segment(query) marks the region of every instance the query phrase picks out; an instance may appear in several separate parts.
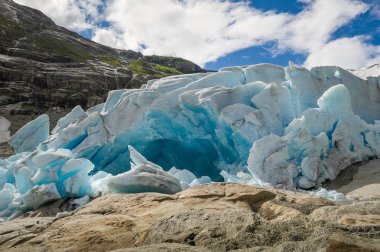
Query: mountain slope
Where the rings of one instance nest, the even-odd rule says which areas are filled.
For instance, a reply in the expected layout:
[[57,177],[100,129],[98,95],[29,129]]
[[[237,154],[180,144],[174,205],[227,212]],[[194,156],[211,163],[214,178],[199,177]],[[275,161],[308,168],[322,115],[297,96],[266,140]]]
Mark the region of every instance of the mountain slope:
[[[203,72],[202,68],[191,62],[180,58],[153,56],[144,56],[140,53],[128,50],[119,50],[98,44],[55,24],[52,20],[39,11],[17,4],[10,0],[1,0],[0,5],[0,115],[11,118],[17,114],[19,120],[22,114],[28,118],[24,121],[32,119],[28,116],[48,111],[61,115],[60,111],[69,109],[78,104],[84,107],[88,107],[103,102],[108,92],[114,89],[138,87],[148,80],[165,76],[186,73]],[[17,128],[19,124],[23,124],[24,120],[20,122],[13,122],[12,132]],[[52,108],[57,108],[52,112]]]

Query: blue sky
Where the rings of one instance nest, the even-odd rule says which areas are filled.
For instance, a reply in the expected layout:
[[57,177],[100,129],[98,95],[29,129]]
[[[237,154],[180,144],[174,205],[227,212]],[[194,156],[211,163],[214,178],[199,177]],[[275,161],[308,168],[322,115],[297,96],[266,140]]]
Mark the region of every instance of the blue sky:
[[337,65],[347,68],[357,68],[374,64],[380,62],[380,0],[255,0],[249,1],[227,0],[51,0],[47,2],[43,0],[15,0],[16,2],[39,9],[49,16],[58,24],[78,32],[87,38],[103,44],[122,49],[129,49],[148,54],[166,55],[186,58],[206,68],[215,70],[225,66],[271,63],[286,66],[290,60],[299,65],[310,67],[318,65]]
[[[269,48],[273,46],[271,42],[263,46],[255,46],[236,51],[218,59],[214,62],[206,63],[206,69],[218,69],[223,66],[244,65],[256,64],[266,62],[286,66],[290,60],[300,65],[305,61],[307,55],[303,54],[299,54],[292,52],[288,52],[278,55],[272,55]],[[370,37],[368,41],[374,45],[380,45],[380,18],[369,11],[362,14],[351,20],[348,24],[343,26],[332,34],[332,39],[344,37],[351,37],[359,35],[369,35]],[[267,11],[273,10],[279,12],[298,13],[302,11],[305,5],[295,0],[257,0],[255,1],[250,1],[250,5],[256,8]],[[365,3],[375,6],[379,8],[380,0],[366,0]]]

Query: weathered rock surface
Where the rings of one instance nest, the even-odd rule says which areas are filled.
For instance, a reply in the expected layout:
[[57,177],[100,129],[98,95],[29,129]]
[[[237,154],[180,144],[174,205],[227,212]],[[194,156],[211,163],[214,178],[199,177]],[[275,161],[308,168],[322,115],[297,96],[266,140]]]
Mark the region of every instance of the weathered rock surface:
[[335,180],[327,182],[325,186],[329,189],[337,190],[337,191],[357,198],[364,199],[362,198],[380,197],[380,159],[376,159],[350,166],[344,170],[339,175]]
[[122,249],[114,250],[111,252],[149,252],[153,251],[158,252],[207,252],[211,251],[205,248],[196,247],[188,245],[173,243],[161,243],[163,244],[158,244],[142,246],[139,247]]
[[[10,233],[21,233],[17,237],[13,236],[0,242],[0,251],[179,251],[319,251],[380,251],[380,199],[373,198],[369,201],[335,203],[321,198],[288,191],[269,189],[261,189],[239,184],[227,183],[211,183],[188,189],[174,195],[167,195],[155,193],[131,194],[108,194],[93,200],[77,213],[67,217],[53,220],[46,209],[42,215],[35,214],[0,224],[0,236]],[[38,228],[36,220],[48,227]],[[32,223],[26,230],[24,223]]]
[[[165,76],[186,73],[202,72],[202,68],[191,62],[180,58],[153,56],[144,56],[140,53],[128,50],[119,50],[98,44],[64,28],[55,25],[53,21],[41,12],[15,3],[11,0],[1,0],[0,5],[0,116],[4,116],[13,123],[13,116],[32,115],[32,119],[27,117],[18,127],[19,122],[15,122],[15,130],[27,122],[35,118],[37,114],[48,113],[52,110],[54,115],[58,111],[60,117],[64,115],[67,109],[80,105],[85,108],[95,105],[104,101],[109,90],[139,87],[148,80]],[[15,118],[19,121],[23,118]],[[53,124],[56,120],[51,120]]]

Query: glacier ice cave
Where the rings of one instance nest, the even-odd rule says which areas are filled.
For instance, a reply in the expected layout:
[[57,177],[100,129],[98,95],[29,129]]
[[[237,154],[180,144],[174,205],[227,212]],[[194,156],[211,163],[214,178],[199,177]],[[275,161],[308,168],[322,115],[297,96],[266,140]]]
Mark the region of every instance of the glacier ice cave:
[[266,64],[243,67],[228,67],[215,72],[173,76],[149,81],[139,89],[118,90],[110,92],[106,102],[84,111],[79,105],[58,121],[57,125],[50,133],[48,117],[43,115],[23,127],[9,140],[17,153],[0,161],[0,218],[11,219],[28,210],[37,208],[46,203],[59,198],[93,196],[100,192],[152,192],[175,193],[188,187],[214,181],[229,181],[261,186],[272,185],[290,189],[316,189],[326,180],[334,180],[341,170],[356,162],[375,158],[380,155],[380,121],[375,120],[380,118],[380,77],[359,78],[352,73],[338,67],[317,67],[310,70],[290,64],[287,68]]

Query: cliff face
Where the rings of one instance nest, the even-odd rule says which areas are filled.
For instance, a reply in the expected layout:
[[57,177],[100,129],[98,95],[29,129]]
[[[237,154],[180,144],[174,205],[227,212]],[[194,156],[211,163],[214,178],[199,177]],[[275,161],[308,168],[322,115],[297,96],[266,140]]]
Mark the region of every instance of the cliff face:
[[138,87],[148,80],[170,75],[199,72],[203,71],[200,67],[189,61],[180,58],[153,56],[144,56],[140,53],[128,50],[119,50],[98,44],[84,38],[77,34],[57,25],[49,18],[39,11],[17,4],[10,0],[1,0],[0,5],[0,116],[6,116],[12,123],[12,133],[29,120],[42,113],[47,113],[53,115],[52,121],[54,124],[54,118],[63,115],[72,107],[79,104],[85,108],[95,105],[104,101],[108,92],[114,89]]

